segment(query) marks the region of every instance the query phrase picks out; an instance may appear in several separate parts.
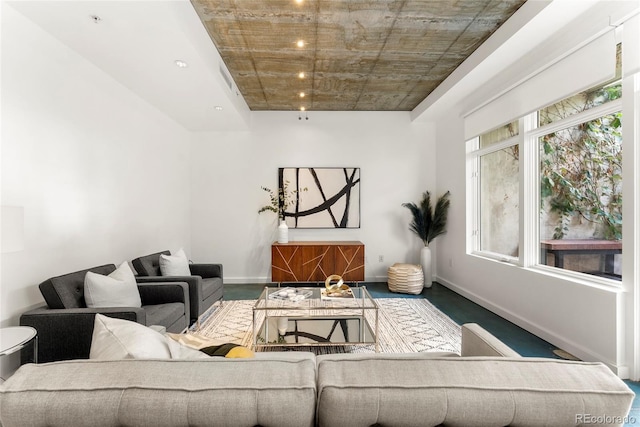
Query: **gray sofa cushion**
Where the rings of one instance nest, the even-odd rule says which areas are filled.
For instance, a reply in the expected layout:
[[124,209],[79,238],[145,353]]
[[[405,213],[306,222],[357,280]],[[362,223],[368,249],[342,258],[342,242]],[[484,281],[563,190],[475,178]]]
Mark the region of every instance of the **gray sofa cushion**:
[[160,276],[162,275],[160,270],[159,261],[161,254],[170,255],[170,251],[166,250],[161,252],[151,254],[134,259],[132,263],[136,271],[139,276]]
[[90,271],[98,274],[107,275],[115,271],[116,266],[112,264],[100,266],[51,278],[41,283],[39,287],[44,298],[49,308],[53,309],[74,308],[83,308],[87,307],[84,297],[84,281],[86,273]]
[[223,287],[223,282],[222,278],[217,277],[213,278],[202,278],[202,299],[205,300],[211,296],[215,292]]
[[174,324],[177,321],[186,316],[184,304],[180,303],[168,303],[164,304],[153,305],[141,307],[145,310],[146,316],[146,326],[155,325],[161,325],[167,327]]
[[301,352],[296,356],[244,359],[213,358],[204,360],[162,360],[72,361],[38,365],[24,365],[5,384],[0,396],[0,421],[6,426],[18,425],[43,426],[118,425],[170,427],[192,425],[200,425],[298,427],[313,427],[316,394],[315,377],[315,361],[312,354]]
[[392,361],[404,359],[415,359],[422,360],[446,357],[460,357],[460,355],[454,352],[418,352],[414,353],[379,353],[375,354],[369,353],[341,353],[329,354],[318,356],[318,361],[354,361],[361,360],[365,361],[373,359],[378,360],[390,360]]
[[[444,425],[460,426],[515,425],[527,426],[540,425],[576,425],[576,415],[583,414],[624,418],[629,410],[635,394],[603,364],[565,361],[550,359],[490,357],[462,358],[451,357],[421,360],[417,358],[392,359],[387,355],[372,355],[368,358],[361,357],[353,360],[322,356],[317,356],[318,382],[317,423],[322,427],[341,425],[347,419],[351,427],[379,425],[433,426]],[[343,402],[358,402],[348,406]]]

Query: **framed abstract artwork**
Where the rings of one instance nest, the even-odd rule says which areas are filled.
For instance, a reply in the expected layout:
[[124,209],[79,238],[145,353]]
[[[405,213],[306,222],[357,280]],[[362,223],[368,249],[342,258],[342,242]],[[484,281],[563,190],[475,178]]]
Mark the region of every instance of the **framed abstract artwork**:
[[291,228],[360,228],[360,168],[328,168],[324,167],[314,168],[290,167],[292,168],[278,168],[278,179],[279,189],[287,188],[287,197],[292,198],[287,205],[285,212],[286,224]]

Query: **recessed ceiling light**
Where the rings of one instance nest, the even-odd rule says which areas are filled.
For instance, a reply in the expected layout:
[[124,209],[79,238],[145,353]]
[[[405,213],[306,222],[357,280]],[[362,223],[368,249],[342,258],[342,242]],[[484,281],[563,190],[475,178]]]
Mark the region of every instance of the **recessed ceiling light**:
[[305,93],[304,92],[300,92],[299,95],[300,98],[304,98],[305,97]]
[[305,78],[305,74],[304,72],[300,72],[298,75],[298,76],[300,79],[304,79]]
[[294,1],[298,4],[302,4],[304,0],[296,0]]
[[304,47],[305,43],[303,40],[298,40],[296,44],[297,46],[297,47],[301,48]]
[[185,61],[181,60],[175,60],[174,62],[176,66],[180,68],[184,68],[188,67],[188,65]]
[[222,111],[223,109],[223,107],[221,106],[216,106],[213,108],[217,111]]

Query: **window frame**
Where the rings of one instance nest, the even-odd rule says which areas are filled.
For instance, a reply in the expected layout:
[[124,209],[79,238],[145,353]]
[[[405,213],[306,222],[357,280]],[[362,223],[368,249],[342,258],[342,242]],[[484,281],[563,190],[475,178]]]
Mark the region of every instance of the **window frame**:
[[[518,249],[518,257],[511,256],[481,249],[481,233],[480,178],[480,165],[481,157],[487,155],[518,145],[519,152],[521,152],[523,144],[522,118],[508,122],[518,121],[519,125],[519,134],[483,148],[479,148],[480,135],[477,136],[467,141],[467,161],[468,175],[470,182],[470,187],[472,190],[470,201],[473,208],[473,215],[471,215],[469,239],[468,242],[468,253],[490,259],[517,265],[522,266],[522,250]],[[521,154],[518,161],[520,182],[519,196],[519,207],[520,217],[523,213],[520,207],[522,202],[522,186],[521,181],[523,160]],[[522,248],[521,239],[522,227],[519,221],[519,248]],[[497,129],[505,124],[492,128]]]
[[[468,230],[467,253],[482,258],[507,263],[534,271],[590,285],[602,285],[608,288],[622,288],[622,281],[597,276],[542,264],[540,257],[540,175],[541,171],[540,164],[539,139],[543,135],[571,127],[611,114],[621,111],[625,120],[623,104],[624,94],[617,99],[545,125],[538,126],[538,110],[511,121],[519,120],[519,134],[498,143],[479,149],[480,135],[466,141],[468,186],[467,187],[467,202],[471,209],[467,224]],[[481,250],[480,158],[484,155],[492,153],[515,145],[519,145],[519,245],[518,258]]]
[[546,125],[537,128],[537,111],[527,116],[527,127],[524,133],[525,145],[529,147],[528,153],[531,159],[526,166],[531,168],[535,179],[529,180],[525,193],[527,197],[525,201],[525,210],[531,214],[531,218],[523,224],[527,238],[524,243],[525,249],[529,256],[525,266],[531,269],[564,277],[609,286],[621,287],[621,281],[560,268],[540,263],[540,220],[539,216],[540,206],[540,161],[539,138],[547,134],[576,126],[607,115],[623,111],[623,96],[617,99]]

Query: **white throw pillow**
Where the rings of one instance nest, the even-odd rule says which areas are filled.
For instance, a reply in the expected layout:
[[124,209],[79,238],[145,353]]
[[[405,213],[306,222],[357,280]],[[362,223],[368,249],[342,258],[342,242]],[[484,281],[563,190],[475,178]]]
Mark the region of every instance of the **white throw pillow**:
[[159,264],[162,276],[191,276],[188,259],[182,248],[172,255],[167,255],[161,254],[160,257]]
[[109,317],[96,313],[89,359],[113,360],[124,359],[183,359],[210,358],[205,353],[182,346],[173,340],[154,330],[138,323],[126,320]]
[[113,272],[107,276],[91,272],[86,272],[84,283],[84,294],[87,307],[93,308],[106,307],[141,307],[141,299],[134,275],[128,264],[124,262]]

